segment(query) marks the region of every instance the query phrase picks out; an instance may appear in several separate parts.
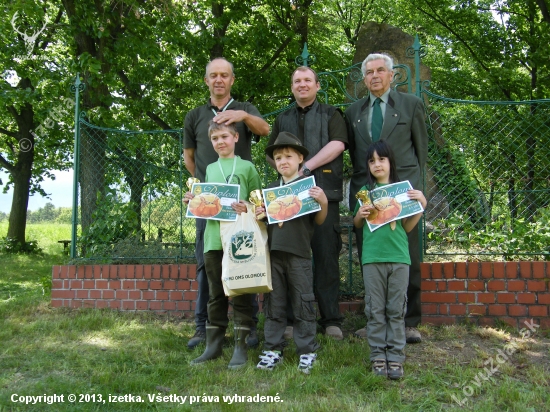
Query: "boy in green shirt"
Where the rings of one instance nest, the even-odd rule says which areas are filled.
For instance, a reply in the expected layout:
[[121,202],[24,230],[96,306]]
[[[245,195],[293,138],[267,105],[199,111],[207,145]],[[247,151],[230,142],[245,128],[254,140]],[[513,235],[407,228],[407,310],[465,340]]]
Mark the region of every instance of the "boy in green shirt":
[[[226,329],[228,325],[228,299],[224,293],[222,282],[222,265],[223,251],[220,233],[220,222],[215,220],[208,220],[204,236],[204,256],[206,273],[209,287],[209,299],[207,307],[209,321],[206,326],[206,347],[205,352],[191,363],[196,364],[220,357],[222,353],[222,346]],[[248,212],[245,201],[251,191],[261,188],[260,178],[253,164],[235,155],[235,145],[238,140],[239,136],[234,124],[227,125],[210,122],[208,131],[209,137],[214,149],[219,155],[218,161],[207,166],[205,181],[211,183],[240,184],[240,200],[230,205],[239,214]],[[244,366],[247,360],[247,347],[245,341],[253,324],[252,315],[252,308],[250,295],[241,295],[232,298],[233,304],[236,343],[233,355],[228,367],[234,369]],[[194,196],[191,192],[187,192],[184,200],[187,204]]]

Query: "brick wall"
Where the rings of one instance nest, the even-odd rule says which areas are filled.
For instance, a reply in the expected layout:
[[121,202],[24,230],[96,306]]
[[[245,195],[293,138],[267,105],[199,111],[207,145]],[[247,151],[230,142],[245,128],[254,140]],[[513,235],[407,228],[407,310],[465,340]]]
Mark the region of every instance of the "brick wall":
[[149,310],[157,312],[186,317],[194,317],[194,304],[197,296],[196,265],[175,265],[95,265],[73,266],[53,266],[52,273],[52,282],[51,303],[53,307],[88,308],[108,308],[122,310]]
[[[450,262],[446,263],[422,263],[422,304],[423,322],[437,325],[461,322],[467,319],[481,325],[493,325],[497,319],[518,328],[523,327],[523,321],[532,319],[543,328],[550,328],[550,262]],[[194,317],[194,306],[197,294],[196,265],[86,265],[82,266],[54,266],[52,270],[52,288],[51,303],[53,307],[88,308],[108,308],[120,310],[147,310],[189,318]],[[340,311],[362,311],[364,307],[360,301],[340,302]]]
[[550,287],[550,262],[448,262],[444,263],[422,263],[422,323],[441,324],[450,324],[467,320],[482,325],[494,325],[497,319],[507,323],[516,328],[521,329],[525,320],[533,319],[535,323],[546,329],[550,329]]

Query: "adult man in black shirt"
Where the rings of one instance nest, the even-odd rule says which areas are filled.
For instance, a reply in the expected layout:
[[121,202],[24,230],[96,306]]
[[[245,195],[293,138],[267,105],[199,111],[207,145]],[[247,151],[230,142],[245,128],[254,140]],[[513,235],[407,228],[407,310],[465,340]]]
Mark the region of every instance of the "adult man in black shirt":
[[[207,65],[204,80],[210,91],[210,98],[207,103],[192,110],[185,116],[184,155],[184,160],[187,170],[195,177],[204,183],[206,168],[209,164],[218,160],[218,155],[213,148],[208,135],[208,123],[211,119],[218,123],[230,124],[235,123],[239,134],[239,139],[235,148],[235,153],[243,159],[251,161],[251,145],[252,135],[265,136],[269,134],[269,126],[255,106],[247,102],[237,102],[231,96],[231,88],[235,80],[233,65],[224,58],[215,58]],[[188,348],[193,348],[205,340],[205,331],[207,318],[208,284],[204,266],[204,246],[203,241],[206,219],[196,219],[196,250],[198,291],[195,312],[196,333],[188,343]],[[248,337],[248,346],[256,346],[258,342],[255,328]],[[253,295],[255,316],[258,310],[256,295]]]
[[[328,199],[328,214],[324,223],[316,227],[311,244],[314,268],[314,289],[321,317],[319,323],[327,335],[342,341],[341,320],[339,309],[339,284],[340,280],[338,259],[342,244],[340,224],[339,203],[343,197],[343,152],[348,144],[346,124],[340,111],[335,107],[317,102],[317,92],[320,88],[318,76],[311,68],[303,66],[296,69],[292,76],[291,90],[296,100],[296,106],[280,114],[275,121],[268,145],[272,145],[280,132],[288,132],[297,136],[308,150],[309,154],[300,171],[300,175],[314,175],[317,185],[323,189]],[[273,164],[273,160],[268,157],[268,161]]]

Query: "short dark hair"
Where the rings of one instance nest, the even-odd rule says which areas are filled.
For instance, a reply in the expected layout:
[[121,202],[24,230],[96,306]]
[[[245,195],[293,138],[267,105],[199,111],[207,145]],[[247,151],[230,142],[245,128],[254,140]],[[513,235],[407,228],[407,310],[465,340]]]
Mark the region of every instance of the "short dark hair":
[[390,170],[389,183],[396,183],[400,181],[397,173],[396,166],[395,157],[393,151],[389,145],[384,140],[380,140],[373,143],[367,148],[366,158],[367,172],[367,187],[369,191],[375,188],[377,183],[375,177],[371,174],[369,166],[369,161],[374,158],[375,151],[379,157],[384,157],[388,158],[390,165]]
[[319,83],[319,78],[315,70],[307,66],[301,66],[297,68],[296,68],[292,74],[291,77],[291,84],[295,73],[299,71],[310,71],[314,74],[315,82],[318,83]]

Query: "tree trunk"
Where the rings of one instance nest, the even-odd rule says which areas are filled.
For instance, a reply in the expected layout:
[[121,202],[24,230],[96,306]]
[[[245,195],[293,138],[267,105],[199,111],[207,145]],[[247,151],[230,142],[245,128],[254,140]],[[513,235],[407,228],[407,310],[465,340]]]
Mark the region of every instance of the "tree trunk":
[[311,4],[311,0],[306,0],[301,3],[298,3],[297,9],[297,13],[295,21],[295,31],[300,37],[300,46],[302,47],[308,40],[308,32],[309,12],[309,8]]
[[[97,199],[100,194],[102,199],[105,191],[105,158],[106,136],[104,132],[97,130],[98,133],[90,134],[96,131],[95,129],[81,130],[80,137],[81,150],[80,151],[80,168],[79,172],[80,192],[81,218],[81,225],[83,233],[91,224],[93,213],[97,207]],[[85,255],[85,250],[82,254]]]
[[[97,37],[90,28],[80,23],[82,10],[76,7],[76,0],[61,0],[64,6],[72,26],[76,49],[75,58],[79,57],[86,52],[101,62],[101,73],[110,73],[111,67],[109,53],[113,52],[119,35],[124,31],[121,22],[121,18],[127,15],[131,7],[123,3],[105,4],[103,9],[98,8],[98,14],[108,14],[109,31],[110,36]],[[96,209],[98,193],[103,194],[105,190],[105,171],[106,157],[105,152],[107,137],[103,131],[89,130],[85,132],[81,130],[80,174],[79,178],[81,201],[81,227],[83,232],[88,228],[92,221],[93,214]],[[96,76],[86,72],[84,76],[84,82],[88,85],[82,96],[84,110],[101,107],[108,113],[111,98],[108,86],[96,77],[89,81],[89,77]],[[85,249],[81,252],[85,256]]]
[[[18,147],[14,149],[17,153],[15,164],[8,168],[14,182],[12,206],[10,213],[7,237],[16,239],[21,245],[25,245],[26,219],[30,187],[34,157],[35,144],[34,137],[31,133],[34,126],[34,114],[33,107],[27,103],[17,110],[14,106],[7,108],[16,122],[18,130],[16,139],[18,143]],[[30,78],[21,79],[17,87],[21,89],[33,88]]]
[[26,152],[19,152],[18,159],[16,165],[17,170],[12,172],[12,178],[14,182],[12,204],[9,219],[9,223],[7,237],[15,239],[22,245],[25,245],[26,224],[26,220],[29,197],[30,183],[32,171],[33,156],[34,158],[33,150]]
[[147,183],[145,180],[145,174],[143,170],[145,166],[145,162],[143,158],[143,153],[141,149],[136,149],[135,157],[118,147],[116,151],[118,157],[117,166],[123,171],[126,181],[130,187],[130,204],[132,208],[136,213],[137,217],[137,226],[135,229],[135,233],[139,234],[141,232],[142,218],[142,199],[144,188]]

